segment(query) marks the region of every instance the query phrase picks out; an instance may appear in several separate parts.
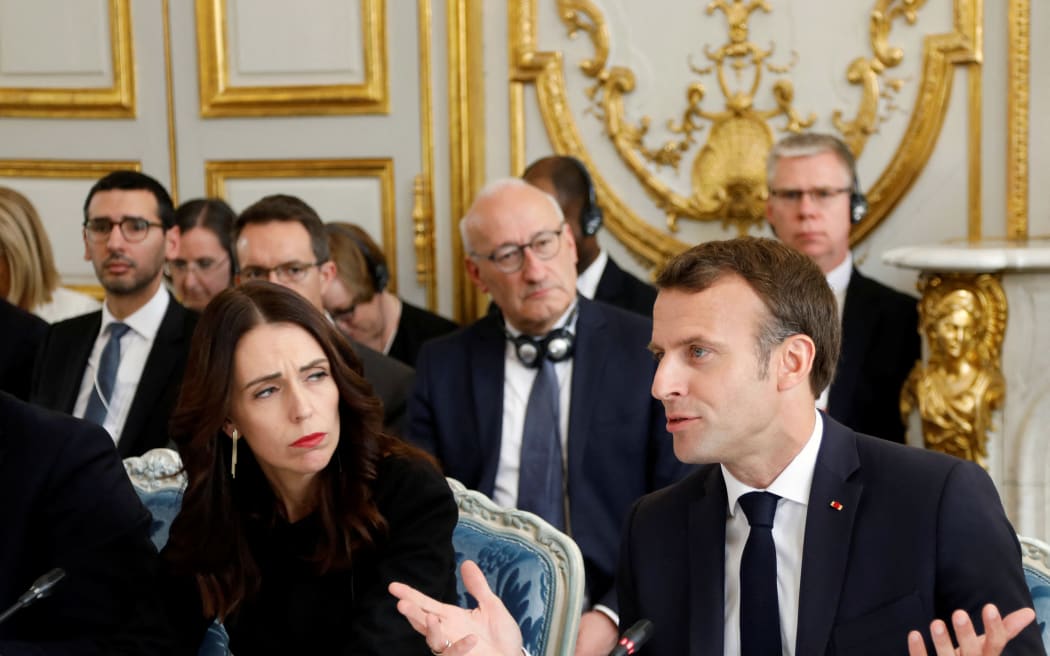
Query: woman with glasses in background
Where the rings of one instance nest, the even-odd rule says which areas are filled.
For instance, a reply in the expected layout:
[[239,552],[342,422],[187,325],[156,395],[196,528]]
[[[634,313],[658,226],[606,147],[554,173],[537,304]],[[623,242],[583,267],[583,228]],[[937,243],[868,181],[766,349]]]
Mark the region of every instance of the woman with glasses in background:
[[176,295],[181,303],[188,308],[200,312],[216,294],[232,285],[234,271],[230,237],[235,214],[228,204],[218,198],[202,198],[188,201],[178,207],[175,214],[175,223],[181,231],[181,238],[177,257],[168,261],[166,271],[171,280]]

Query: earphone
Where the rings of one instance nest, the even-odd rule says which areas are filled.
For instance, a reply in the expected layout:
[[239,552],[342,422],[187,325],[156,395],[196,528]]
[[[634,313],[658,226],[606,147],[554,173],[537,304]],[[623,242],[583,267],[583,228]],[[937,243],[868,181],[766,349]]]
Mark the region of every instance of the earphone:
[[853,185],[850,194],[850,215],[851,223],[856,224],[860,222],[867,214],[869,210],[869,205],[867,200],[860,188],[859,181],[854,173],[853,180]]
[[[533,337],[522,334],[513,337],[505,328],[505,335],[513,344],[517,358],[525,366],[531,368],[537,368],[541,365],[544,358],[556,363],[571,358],[574,352],[575,338],[574,332],[568,328],[564,327],[552,330],[542,337]],[[578,306],[573,309],[566,322],[566,326],[571,325],[577,313]]]
[[353,242],[364,259],[368,273],[372,281],[375,293],[380,293],[385,289],[390,279],[389,271],[387,267],[384,263],[378,261],[372,253],[370,248],[350,230],[337,224],[328,223],[326,227],[332,228]]
[[581,208],[580,217],[581,228],[584,236],[593,236],[599,231],[603,222],[603,213],[597,203],[596,192],[591,176],[582,161],[572,156],[565,156],[566,159],[574,163],[583,178],[586,188],[586,198],[585,205]]

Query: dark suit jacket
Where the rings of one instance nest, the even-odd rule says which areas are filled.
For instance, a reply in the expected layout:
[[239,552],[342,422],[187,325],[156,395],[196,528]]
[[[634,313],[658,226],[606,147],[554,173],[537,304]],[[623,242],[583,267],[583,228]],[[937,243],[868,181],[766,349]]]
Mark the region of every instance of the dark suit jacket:
[[28,400],[35,357],[46,336],[49,326],[46,321],[0,298],[0,331],[5,336],[0,341],[0,390],[8,392],[21,399]]
[[64,568],[67,577],[54,586],[52,595],[17,612],[0,626],[0,653],[7,655],[50,654],[167,654],[172,652],[163,641],[165,626],[160,610],[156,552],[149,537],[151,518],[136,496],[108,434],[98,426],[16,400],[11,396],[0,392],[0,520],[0,608],[7,609],[41,575],[55,567]]
[[450,320],[406,302],[402,298],[402,310],[395,337],[389,351],[388,355],[406,364],[411,367],[415,366],[419,351],[423,343],[433,338],[448,334],[458,329],[458,325]]
[[353,340],[348,340],[361,362],[362,374],[372,386],[374,393],[382,400],[384,413],[384,429],[389,433],[400,436],[404,435],[408,401],[415,378],[415,373],[412,368],[397,360],[363,345]]
[[828,412],[835,419],[859,432],[902,443],[905,439],[905,426],[900,417],[899,401],[901,389],[915,363],[921,356],[921,350],[916,299],[892,289],[863,275],[854,268],[848,287],[843,312],[843,337],[841,354],[828,398]]
[[[584,556],[590,600],[615,606],[612,585],[620,529],[631,503],[641,495],[660,488],[683,476],[689,469],[675,459],[662,405],[648,393],[656,365],[646,348],[651,336],[651,323],[629,312],[580,298],[576,331],[568,433],[567,484],[572,533]],[[490,496],[494,489],[502,434],[505,340],[502,320],[498,314],[491,314],[452,335],[429,341],[421,350],[410,411],[409,439],[436,456],[444,466],[446,474]]]
[[[990,478],[978,465],[937,453],[894,444],[856,433],[824,415],[824,434],[815,469],[807,515],[802,562],[796,654],[907,655],[907,631],[920,628],[927,635],[929,624],[936,616],[947,621],[954,608],[965,608],[979,624],[981,607],[987,602],[996,603],[1004,614],[1032,603],[1022,572],[1019,546]],[[723,654],[724,612],[724,566],[727,494],[720,466],[709,464],[676,485],[643,498],[634,507],[625,528],[617,581],[622,625],[627,627],[640,618],[651,618],[656,624],[654,636],[641,654],[668,656]],[[1011,644],[1008,654],[1043,654],[1040,637],[1033,623]],[[832,500],[841,503],[840,511],[830,506]]]
[[619,267],[613,259],[609,257],[595,293],[593,300],[604,302],[639,314],[651,320],[653,307],[657,294],[657,290]]
[[[153,448],[170,446],[168,422],[176,401],[181,384],[191,338],[198,316],[184,307],[172,297],[159,328],[145,365],[118,444],[121,457],[137,456]],[[101,327],[101,310],[53,324],[36,363],[30,399],[35,403],[57,411],[72,413],[92,348]]]

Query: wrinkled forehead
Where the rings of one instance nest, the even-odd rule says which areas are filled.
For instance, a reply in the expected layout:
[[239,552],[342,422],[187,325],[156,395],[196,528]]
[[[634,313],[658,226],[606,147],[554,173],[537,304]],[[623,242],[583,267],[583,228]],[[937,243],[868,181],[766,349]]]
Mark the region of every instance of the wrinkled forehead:
[[556,202],[551,196],[536,188],[507,188],[500,192],[479,200],[474,209],[468,228],[472,244],[476,250],[497,247],[503,244],[517,244],[529,242],[538,232],[558,229],[563,219]]
[[235,245],[240,267],[257,266],[269,267],[291,262],[309,263],[315,260],[309,233],[300,223],[292,221],[272,221],[264,223],[254,223],[246,225],[242,228]]

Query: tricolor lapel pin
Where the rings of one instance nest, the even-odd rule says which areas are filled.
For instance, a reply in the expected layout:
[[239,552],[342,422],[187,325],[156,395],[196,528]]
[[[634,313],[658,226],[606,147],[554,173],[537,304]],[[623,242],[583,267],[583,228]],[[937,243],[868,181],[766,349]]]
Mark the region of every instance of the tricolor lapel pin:
[[838,501],[833,499],[830,503],[830,507],[836,510],[836,511],[840,511],[843,509],[843,505]]

